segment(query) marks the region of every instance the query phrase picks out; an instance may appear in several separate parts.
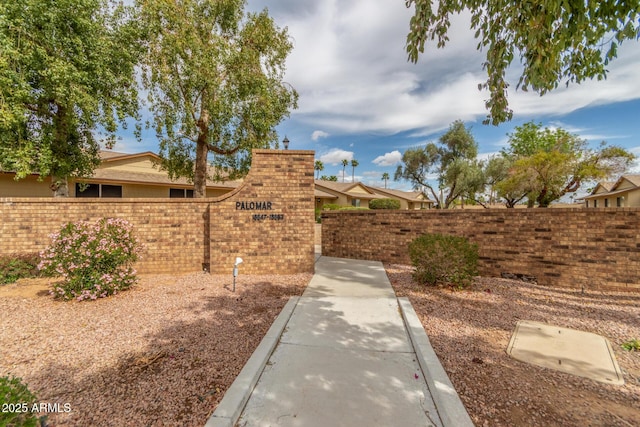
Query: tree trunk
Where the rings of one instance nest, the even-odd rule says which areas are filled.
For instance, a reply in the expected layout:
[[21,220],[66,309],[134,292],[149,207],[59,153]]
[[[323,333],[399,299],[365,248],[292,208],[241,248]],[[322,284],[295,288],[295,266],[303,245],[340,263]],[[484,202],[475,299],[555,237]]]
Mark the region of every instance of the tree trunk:
[[[52,148],[54,152],[54,159],[65,157],[66,153],[64,151],[69,144],[70,132],[66,113],[67,109],[64,105],[56,104],[57,111],[53,117],[54,129],[54,142]],[[61,171],[59,165],[59,160],[54,160],[55,165],[51,171],[51,183],[50,187],[54,197],[69,197],[68,181],[66,176],[59,176],[59,171],[64,173],[68,171]]]
[[194,177],[194,198],[202,198],[206,197],[207,168],[208,146],[205,142],[201,142],[202,134],[198,138],[196,149],[196,155]]
[[209,148],[208,144],[209,122],[209,113],[204,107],[204,93],[202,99],[201,113],[197,125],[199,131],[197,140],[196,151],[196,156],[194,176],[194,198],[202,198],[206,197],[207,167],[207,160]]
[[69,193],[68,182],[66,177],[61,177],[51,176],[51,183],[50,187],[53,193],[53,197],[69,197]]

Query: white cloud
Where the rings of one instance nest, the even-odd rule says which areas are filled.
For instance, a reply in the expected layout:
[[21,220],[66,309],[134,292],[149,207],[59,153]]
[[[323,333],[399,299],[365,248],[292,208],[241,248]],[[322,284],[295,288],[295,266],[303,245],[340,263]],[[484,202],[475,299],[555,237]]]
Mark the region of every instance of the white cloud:
[[628,150],[636,156],[636,160],[631,164],[627,173],[636,174],[640,173],[640,146],[635,146],[637,147],[632,147]]
[[342,160],[346,159],[349,163],[354,157],[354,153],[350,151],[346,151],[341,149],[333,148],[328,152],[321,156],[320,155],[320,160],[324,163],[332,165],[336,165],[341,164]]
[[320,130],[316,130],[312,133],[311,138],[313,141],[317,141],[321,138],[325,138],[329,136],[329,133]]
[[379,166],[392,166],[398,164],[402,158],[402,154],[397,150],[392,151],[376,158],[372,162]]
[[[486,53],[477,51],[477,41],[469,27],[470,15],[468,11],[452,17],[448,35],[450,39],[444,49],[437,49],[434,41],[429,41],[417,64],[408,63],[405,48],[408,26],[413,10],[405,7],[403,3],[378,0],[325,0],[321,2],[296,2],[292,0],[249,0],[250,6],[268,5],[278,24],[287,26],[295,47],[288,58],[286,79],[300,92],[299,110],[292,112],[292,118],[314,127],[320,126],[333,135],[367,132],[393,133],[418,129],[425,135],[440,131],[456,119],[472,121],[482,120],[486,116],[485,101],[490,94],[478,91],[477,86],[487,78],[482,68]],[[606,81],[590,81],[559,88],[542,97],[535,93],[514,90],[522,68],[516,59],[509,70],[509,101],[516,117],[567,113],[583,107],[637,98],[640,91],[640,81],[637,77],[637,65],[640,60],[640,49],[635,41],[627,41],[619,48],[619,57],[608,66],[610,72]]]

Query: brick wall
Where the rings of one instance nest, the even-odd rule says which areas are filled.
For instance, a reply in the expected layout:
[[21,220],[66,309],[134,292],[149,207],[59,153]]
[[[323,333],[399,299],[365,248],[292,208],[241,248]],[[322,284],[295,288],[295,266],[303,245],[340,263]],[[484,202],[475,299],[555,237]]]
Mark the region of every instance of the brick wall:
[[407,244],[422,233],[438,233],[464,236],[479,246],[479,268],[482,275],[499,277],[503,272],[535,276],[539,284],[590,289],[640,290],[640,208],[621,208],[617,209],[505,209],[437,211],[360,211],[324,212],[322,216],[322,255],[409,264]]
[[286,157],[282,151],[264,150],[255,150],[250,174],[245,180],[244,185],[227,195],[217,199],[217,203],[210,205],[211,272],[222,273],[231,271],[236,256],[242,257],[244,261],[240,268],[240,272],[251,273],[269,272],[276,273],[312,272],[314,268],[314,151],[285,151]]
[[82,220],[94,222],[103,217],[117,217],[126,219],[133,224],[135,234],[147,248],[136,266],[139,272],[185,272],[202,270],[203,264],[209,262],[204,257],[204,247],[203,230],[206,224],[204,216],[210,203],[192,200],[160,199],[90,199],[14,198],[12,199],[0,199],[0,254],[7,254],[13,252],[39,252],[50,242],[49,234],[59,230],[64,223]]
[[[313,168],[313,151],[297,151],[255,150],[252,168],[244,183],[230,194],[214,199],[62,199],[40,198],[0,198],[0,256],[18,252],[38,252],[49,243],[49,236],[67,222],[80,220],[95,221],[103,217],[118,217],[126,219],[133,224],[135,233],[147,248],[136,267],[140,273],[176,273],[200,271],[204,268],[221,273],[230,273],[236,255],[246,260],[240,268],[245,273],[284,274],[313,271],[314,260],[313,229],[314,225]],[[236,201],[259,201],[271,202],[271,211],[236,210]],[[253,220],[253,214],[283,215],[266,220]]]

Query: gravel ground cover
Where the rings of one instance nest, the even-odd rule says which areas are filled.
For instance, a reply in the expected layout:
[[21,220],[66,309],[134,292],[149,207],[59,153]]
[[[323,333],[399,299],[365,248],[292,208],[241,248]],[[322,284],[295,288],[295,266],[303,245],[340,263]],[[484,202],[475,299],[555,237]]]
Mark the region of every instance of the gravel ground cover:
[[60,412],[47,413],[48,426],[203,426],[290,296],[300,295],[313,275],[305,274],[285,276],[239,276],[235,293],[231,291],[232,277],[201,274],[178,276],[142,276],[139,285],[112,297],[89,302],[61,302],[48,295],[46,279],[24,279],[15,284],[0,287],[0,375],[12,374],[22,378],[37,396],[39,403],[59,404]]
[[[411,266],[385,265],[386,270],[397,295],[408,297],[425,328],[435,351],[475,424],[481,426],[640,426],[640,352],[627,352],[620,345],[633,338],[640,338],[640,295],[631,293],[586,291],[547,287],[511,280],[495,278],[477,278],[469,290],[455,292],[449,288],[427,288],[417,285],[411,278]],[[506,352],[509,341],[518,320],[531,320],[603,335],[611,342],[626,383],[622,386],[614,386],[527,364],[511,358]]]
[[[0,376],[9,373],[21,377],[38,396],[39,403],[69,404],[71,412],[48,413],[48,426],[203,426],[289,297],[302,293],[312,274],[285,276],[239,276],[235,294],[231,290],[231,277],[192,273],[182,276],[143,276],[136,287],[117,296],[92,302],[60,302],[48,296],[47,279],[23,279],[16,284],[0,286]],[[447,288],[424,288],[413,283],[410,266],[386,265],[387,273],[398,296],[409,297],[429,336],[433,346],[476,426],[640,426],[640,352],[625,352],[619,345],[633,338],[640,338],[640,294],[600,292],[545,287],[506,279],[478,278],[469,291],[453,291]],[[517,320],[532,320],[602,334],[610,340],[625,380],[625,386],[612,386],[531,365],[510,358],[505,351]]]

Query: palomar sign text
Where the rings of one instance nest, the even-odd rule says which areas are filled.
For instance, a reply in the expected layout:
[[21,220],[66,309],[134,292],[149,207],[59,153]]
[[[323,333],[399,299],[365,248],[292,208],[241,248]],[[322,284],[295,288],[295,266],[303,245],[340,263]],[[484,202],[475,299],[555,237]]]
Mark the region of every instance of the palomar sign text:
[[[263,211],[268,210],[273,210],[273,203],[270,201],[240,201],[235,204],[237,210]],[[284,221],[284,214],[254,214],[252,217],[253,221],[265,221],[263,220]]]
[[256,201],[258,202],[250,201],[252,202],[246,201],[239,201],[235,203],[236,207],[236,210],[272,210],[272,201]]

